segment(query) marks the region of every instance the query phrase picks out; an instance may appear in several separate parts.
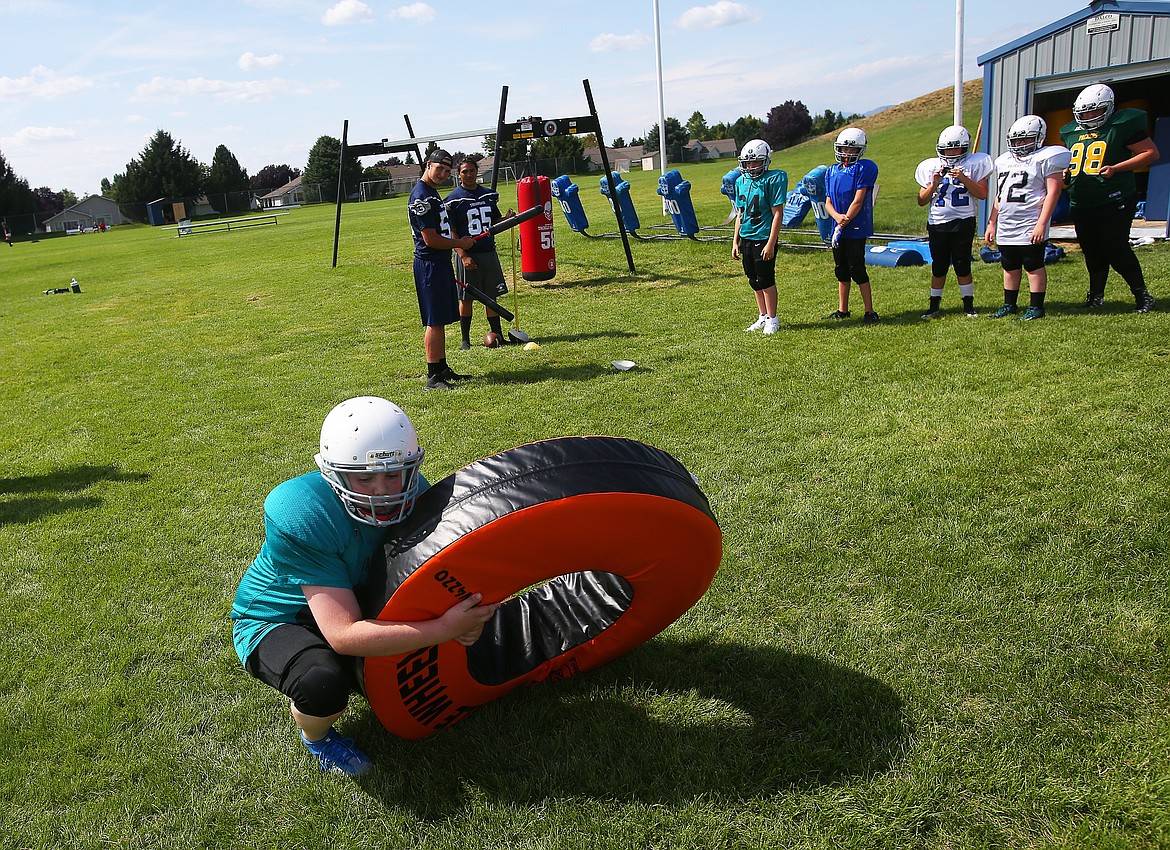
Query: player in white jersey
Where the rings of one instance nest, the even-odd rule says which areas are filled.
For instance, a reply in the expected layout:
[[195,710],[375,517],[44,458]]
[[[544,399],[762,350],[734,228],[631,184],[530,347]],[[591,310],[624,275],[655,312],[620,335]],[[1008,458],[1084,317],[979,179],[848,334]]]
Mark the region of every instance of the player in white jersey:
[[920,206],[929,206],[927,226],[932,265],[929,307],[922,319],[938,318],[941,314],[940,306],[949,267],[954,267],[965,313],[968,317],[978,316],[974,304],[974,287],[971,269],[971,252],[976,229],[977,202],[988,198],[988,179],[994,168],[992,158],[986,153],[971,153],[971,135],[962,126],[953,125],[940,132],[936,149],[939,156],[923,160],[916,169],[915,178],[919,185],[918,202]]
[[1043,146],[1047,128],[1046,122],[1038,116],[1028,114],[1014,122],[1007,134],[1008,151],[995,159],[996,193],[986,232],[986,243],[999,246],[1004,274],[1004,304],[993,316],[999,318],[1016,313],[1022,269],[1027,272],[1030,292],[1030,305],[1021,316],[1021,320],[1032,320],[1044,317],[1044,300],[1047,282],[1044,254],[1050,220],[1063,186],[1063,173],[1071,161],[1071,150],[1062,146]]

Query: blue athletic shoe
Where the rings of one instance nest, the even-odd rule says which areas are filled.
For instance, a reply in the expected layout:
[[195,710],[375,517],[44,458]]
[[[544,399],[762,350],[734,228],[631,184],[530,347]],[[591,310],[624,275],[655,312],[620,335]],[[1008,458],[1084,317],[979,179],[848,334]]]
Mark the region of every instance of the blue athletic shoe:
[[321,741],[309,742],[301,732],[301,737],[309,751],[317,758],[322,772],[358,777],[368,771],[372,765],[371,760],[355,746],[352,739],[342,737],[331,727],[327,735]]

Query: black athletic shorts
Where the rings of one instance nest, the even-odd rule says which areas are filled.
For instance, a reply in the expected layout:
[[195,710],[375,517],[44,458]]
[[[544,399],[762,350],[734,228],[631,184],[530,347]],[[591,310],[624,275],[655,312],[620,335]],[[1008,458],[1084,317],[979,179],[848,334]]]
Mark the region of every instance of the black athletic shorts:
[[[497,299],[508,292],[508,286],[497,253],[493,251],[487,251],[480,253],[470,253],[477,266],[474,270],[468,269],[457,255],[455,261],[455,270],[457,280],[475,287],[488,296]],[[464,301],[474,301],[474,297],[464,287],[459,287],[459,300]]]
[[929,248],[932,258],[932,276],[945,278],[952,265],[958,278],[971,276],[971,254],[976,228],[976,220],[973,216],[944,224],[927,226]]
[[761,255],[767,240],[740,239],[739,248],[743,269],[751,288],[755,291],[762,291],[775,286],[775,253],[771,260],[764,260]]
[[1026,272],[1033,272],[1044,267],[1045,243],[1024,245],[1000,245],[1001,265],[1004,271],[1012,272],[1018,270],[1022,267]]
[[247,659],[244,666],[248,673],[291,699],[299,712],[314,717],[328,717],[343,711],[347,706],[350,694],[358,690],[354,658],[337,654],[317,631],[300,625],[282,623],[267,633]]

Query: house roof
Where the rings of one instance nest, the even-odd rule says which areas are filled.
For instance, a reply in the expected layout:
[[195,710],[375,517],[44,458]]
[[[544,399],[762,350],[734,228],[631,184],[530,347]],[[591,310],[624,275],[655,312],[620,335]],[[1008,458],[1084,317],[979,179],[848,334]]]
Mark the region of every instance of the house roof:
[[94,214],[81,208],[83,205],[92,200],[101,200],[117,208],[117,202],[112,199],[99,195],[89,195],[77,203],[50,217],[45,220],[46,223],[54,221],[70,214],[77,216],[83,216],[89,218],[93,218]]
[[300,187],[303,179],[299,176],[289,181],[285,185],[262,196],[261,199],[270,198],[275,198],[287,194]]

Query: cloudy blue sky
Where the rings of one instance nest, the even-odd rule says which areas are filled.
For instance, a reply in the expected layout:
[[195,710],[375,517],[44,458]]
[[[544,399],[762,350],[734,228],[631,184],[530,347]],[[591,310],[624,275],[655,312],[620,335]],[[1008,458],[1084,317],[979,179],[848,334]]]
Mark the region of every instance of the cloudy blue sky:
[[[509,86],[508,120],[534,114],[549,118],[588,114],[581,79],[589,78],[606,138],[641,136],[658,120],[652,0],[550,0],[494,3],[441,0],[407,3],[378,0],[257,0],[164,2],[43,0],[0,0],[4,49],[0,55],[0,153],[31,186],[96,194],[102,178],[121,172],[158,129],[165,129],[197,159],[209,163],[217,145],[225,144],[251,174],[271,163],[303,167],[315,139],[326,134],[338,137],[347,118],[352,143],[407,136],[402,115],[408,113],[418,136],[494,127],[502,85]],[[908,0],[822,3],[781,0],[719,0],[707,3],[660,1],[665,112],[684,121],[698,109],[710,124],[752,114],[764,118],[772,105],[801,99],[813,111],[865,112],[946,86],[953,82],[955,3]],[[1083,8],[1070,0],[965,0],[965,78],[978,77],[977,56]],[[479,139],[449,143],[453,149],[479,150]]]

